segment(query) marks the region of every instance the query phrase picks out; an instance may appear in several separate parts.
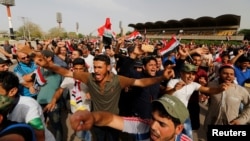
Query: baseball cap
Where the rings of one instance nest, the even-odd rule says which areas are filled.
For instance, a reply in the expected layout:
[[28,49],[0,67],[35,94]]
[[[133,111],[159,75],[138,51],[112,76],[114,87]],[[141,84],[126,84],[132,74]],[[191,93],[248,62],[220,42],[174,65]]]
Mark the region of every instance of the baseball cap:
[[0,110],[1,112],[4,111],[9,108],[12,103],[13,103],[13,99],[9,98],[9,97],[4,95],[0,95]]
[[189,116],[189,114],[188,110],[184,104],[176,97],[171,95],[166,94],[164,95],[160,98],[158,100],[154,100],[153,103],[156,102],[158,102],[162,104],[168,114],[177,119],[179,119],[182,124],[184,123]]
[[181,70],[181,71],[188,72],[197,72],[198,70],[197,66],[190,64],[185,63],[182,67]]
[[0,64],[6,64],[7,62],[7,60],[4,60],[4,59],[0,57]]

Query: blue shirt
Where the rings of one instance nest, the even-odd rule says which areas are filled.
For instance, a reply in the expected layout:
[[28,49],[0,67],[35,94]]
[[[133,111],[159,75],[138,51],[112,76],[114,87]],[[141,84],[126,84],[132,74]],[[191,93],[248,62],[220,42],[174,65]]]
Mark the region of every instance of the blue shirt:
[[244,86],[244,82],[249,78],[250,78],[250,69],[246,69],[246,70],[244,73],[238,66],[234,66],[235,68],[235,75],[237,79],[238,84],[242,86]]
[[[14,71],[14,73],[18,76],[19,80],[20,83],[23,83],[24,81],[22,77],[27,74],[29,74],[33,72],[37,69],[37,67],[34,62],[30,62],[28,65],[21,62],[20,62],[15,66]],[[19,88],[19,93],[24,96],[28,96],[33,97],[37,95],[35,94],[31,94],[29,91],[29,89],[20,84]]]

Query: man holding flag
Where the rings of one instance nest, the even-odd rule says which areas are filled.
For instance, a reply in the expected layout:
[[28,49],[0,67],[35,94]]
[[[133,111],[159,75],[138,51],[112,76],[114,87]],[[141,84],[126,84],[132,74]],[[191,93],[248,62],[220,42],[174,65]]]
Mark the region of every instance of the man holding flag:
[[100,37],[101,35],[104,45],[107,46],[111,45],[112,41],[112,39],[116,38],[115,37],[115,33],[111,30],[111,24],[112,26],[110,19],[111,18],[106,18],[106,21],[104,25],[98,28],[98,33]]

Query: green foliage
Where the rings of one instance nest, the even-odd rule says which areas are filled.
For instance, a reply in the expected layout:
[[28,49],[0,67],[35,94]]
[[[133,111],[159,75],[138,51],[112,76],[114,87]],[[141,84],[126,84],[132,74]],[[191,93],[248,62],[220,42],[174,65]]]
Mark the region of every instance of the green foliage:
[[65,37],[67,37],[67,33],[64,28],[54,27],[52,28],[51,28],[46,36],[48,38]]
[[25,25],[19,27],[15,33],[16,37],[23,37],[28,39],[31,38],[41,38],[43,36],[43,32],[39,26],[39,25],[36,24],[29,21],[28,20],[25,24]]
[[238,34],[243,34],[244,35],[244,39],[250,40],[250,29],[243,29],[239,31]]
[[84,38],[84,35],[80,33],[78,34],[78,38]]

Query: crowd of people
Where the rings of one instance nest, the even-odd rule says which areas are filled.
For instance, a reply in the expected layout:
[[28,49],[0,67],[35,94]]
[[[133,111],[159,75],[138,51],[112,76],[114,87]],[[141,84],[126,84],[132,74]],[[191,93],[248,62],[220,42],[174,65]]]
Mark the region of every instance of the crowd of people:
[[[159,51],[167,45],[159,40],[150,41],[144,38],[136,38],[128,41],[124,36],[108,44],[102,41],[96,42],[86,39],[69,40],[58,38],[51,40],[38,41],[35,47],[28,42],[24,44],[18,44],[15,49],[7,40],[0,49],[0,53],[5,57],[0,58],[0,101],[0,139],[18,140],[61,141],[65,140],[63,126],[66,122],[62,118],[62,111],[67,111],[70,115],[70,124],[76,135],[81,141],[141,141],[146,140],[189,141],[194,140],[192,133],[200,129],[200,104],[205,104],[208,108],[204,121],[205,133],[208,125],[247,125],[250,120],[250,68],[249,46],[246,42],[240,46],[236,46],[224,43],[217,45],[178,44],[174,49],[164,54]],[[17,60],[13,70],[9,70],[9,66],[13,64],[12,59]],[[148,49],[153,46],[153,50]]]

